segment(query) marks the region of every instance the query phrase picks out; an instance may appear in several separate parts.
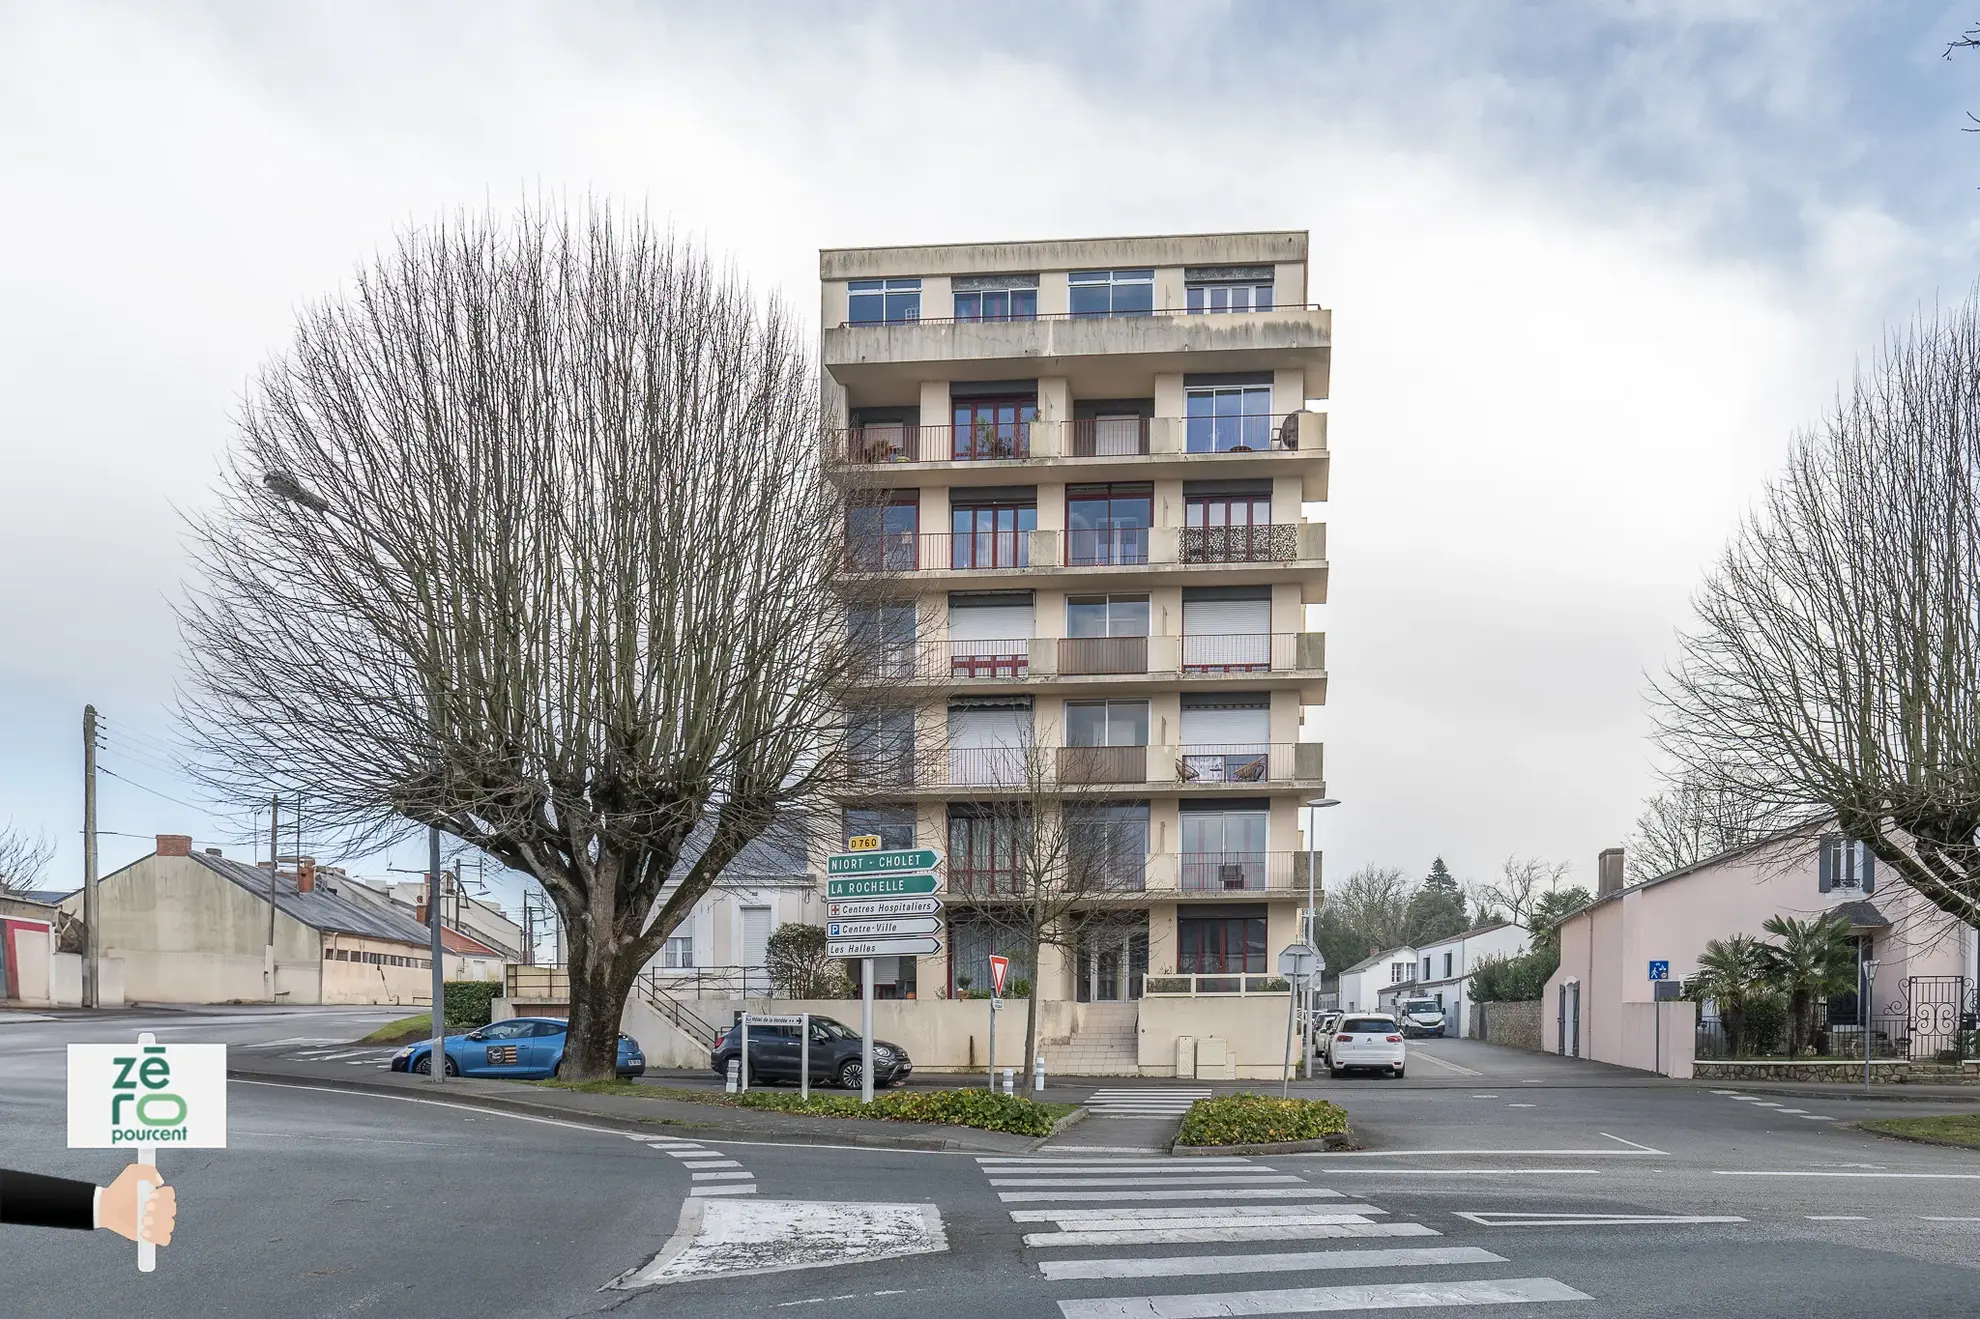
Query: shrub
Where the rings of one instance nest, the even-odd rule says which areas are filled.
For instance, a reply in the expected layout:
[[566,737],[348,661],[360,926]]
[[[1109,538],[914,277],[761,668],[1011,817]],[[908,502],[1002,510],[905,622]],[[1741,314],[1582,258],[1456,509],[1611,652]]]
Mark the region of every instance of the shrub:
[[1032,981],[1027,978],[1017,978],[1008,983],[1006,997],[1021,999],[1029,998],[1032,993]]
[[1052,1130],[1056,1110],[1025,1097],[1000,1094],[980,1089],[926,1091],[898,1090],[878,1094],[869,1106],[855,1096],[814,1094],[808,1099],[788,1090],[754,1090],[722,1099],[742,1107],[817,1116],[877,1119],[963,1126],[1030,1136],[1047,1136]]
[[769,937],[766,945],[765,962],[773,988],[783,997],[799,999],[834,999],[848,997],[853,990],[841,962],[828,956],[828,938],[824,927],[798,922],[781,924]]
[[1177,977],[1148,977],[1145,981],[1144,992],[1152,994],[1177,994],[1189,992],[1189,980]]
[[1311,1140],[1348,1130],[1347,1114],[1339,1106],[1323,1100],[1283,1099],[1252,1093],[1241,1093],[1198,1101],[1186,1112],[1178,1134],[1178,1144],[1193,1146],[1221,1146]]
[[505,986],[499,981],[472,980],[468,981],[448,981],[444,983],[445,1021],[447,1032],[454,1033],[475,1029],[490,1024],[493,999],[503,995]]
[[1517,956],[1498,954],[1483,956],[1473,965],[1469,993],[1475,1002],[1504,1001],[1535,1001],[1543,998],[1546,983],[1558,967],[1558,949],[1545,949]]

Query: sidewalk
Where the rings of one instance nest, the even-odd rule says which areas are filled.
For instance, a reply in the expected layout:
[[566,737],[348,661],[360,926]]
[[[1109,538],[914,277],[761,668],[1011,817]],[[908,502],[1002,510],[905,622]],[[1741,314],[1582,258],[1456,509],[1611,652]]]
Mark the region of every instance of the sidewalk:
[[1705,1081],[1695,1080],[1687,1083],[1704,1090],[1777,1095],[1789,1097],[1846,1101],[1956,1103],[1980,1112],[1980,1086],[1936,1084],[1880,1083],[1865,1087],[1862,1083],[1828,1082]]
[[576,1092],[515,1082],[452,1078],[436,1085],[429,1078],[401,1073],[384,1073],[360,1078],[326,1077],[321,1070],[279,1059],[255,1059],[249,1067],[230,1067],[228,1075],[237,1080],[294,1085],[321,1090],[389,1094],[404,1098],[452,1103],[657,1135],[693,1133],[699,1137],[813,1145],[855,1145],[882,1148],[1021,1154],[1038,1147],[1044,1139],[954,1126],[874,1120],[813,1117],[657,1098]]

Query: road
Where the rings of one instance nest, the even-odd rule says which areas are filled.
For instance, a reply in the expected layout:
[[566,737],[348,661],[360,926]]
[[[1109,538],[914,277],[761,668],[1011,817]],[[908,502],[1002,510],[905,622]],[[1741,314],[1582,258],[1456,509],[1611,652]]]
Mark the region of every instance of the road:
[[[1315,1081],[1309,1089],[1345,1103],[1369,1149],[1355,1153],[1188,1161],[1156,1153],[1191,1087],[1159,1082],[1090,1082],[1104,1111],[1043,1150],[1008,1157],[648,1138],[400,1098],[235,1082],[228,1150],[169,1154],[165,1169],[180,1191],[181,1232],[152,1276],[136,1274],[131,1246],[108,1235],[0,1229],[0,1314],[31,1316],[134,1315],[737,1316],[826,1310],[862,1316],[1151,1316],[1348,1313],[1401,1307],[1457,1315],[1971,1316],[1980,1256],[1980,1155],[1884,1140],[1847,1127],[1871,1105],[1730,1094],[1461,1041],[1414,1044],[1408,1079]],[[326,1085],[353,1062],[327,1045],[362,1034],[380,1013],[217,1009],[211,1015],[127,1014],[93,1023],[0,1021],[0,1164],[109,1180],[119,1156],[63,1149],[61,1047],[69,1038],[129,1039],[134,1030],[319,1056]],[[795,1268],[849,1252],[928,1252]],[[1880,1103],[1877,1114],[1944,1110],[1944,1104]]]

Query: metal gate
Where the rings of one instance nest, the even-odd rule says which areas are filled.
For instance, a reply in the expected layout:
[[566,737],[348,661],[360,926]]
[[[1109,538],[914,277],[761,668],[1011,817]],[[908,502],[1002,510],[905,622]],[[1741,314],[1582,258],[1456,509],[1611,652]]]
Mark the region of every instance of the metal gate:
[[1906,979],[1901,999],[1878,1007],[1872,1030],[1890,1041],[1891,1053],[1918,1061],[1955,1061],[1980,1055],[1976,994],[1973,980],[1960,976],[1919,976]]
[[1557,1025],[1559,1052],[1565,1056],[1579,1057],[1580,1009],[1579,982],[1569,981],[1562,984],[1559,990],[1559,1010]]

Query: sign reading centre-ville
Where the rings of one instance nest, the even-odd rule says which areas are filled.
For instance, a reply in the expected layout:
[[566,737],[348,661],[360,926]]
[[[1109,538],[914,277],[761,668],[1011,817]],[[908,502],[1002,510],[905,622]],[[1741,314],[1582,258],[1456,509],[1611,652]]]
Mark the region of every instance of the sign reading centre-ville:
[[932,873],[827,878],[827,897],[832,900],[850,898],[891,897],[933,894],[937,887],[937,878]]
[[69,1044],[67,1062],[68,1145],[74,1149],[145,1145],[225,1149],[227,1113],[225,1044],[129,1044]]

